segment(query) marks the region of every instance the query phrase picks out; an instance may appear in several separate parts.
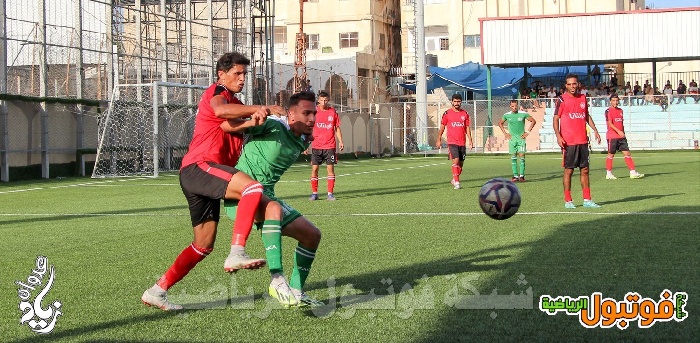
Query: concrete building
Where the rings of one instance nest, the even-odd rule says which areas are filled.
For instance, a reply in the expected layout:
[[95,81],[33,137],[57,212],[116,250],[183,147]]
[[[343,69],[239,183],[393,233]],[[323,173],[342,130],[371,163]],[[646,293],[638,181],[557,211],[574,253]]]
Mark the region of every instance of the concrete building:
[[[644,0],[467,0],[424,0],[425,49],[428,56],[427,64],[442,67],[453,67],[468,62],[481,62],[480,18],[491,17],[512,17],[568,15],[580,13],[599,13],[644,10],[646,6]],[[407,79],[412,79],[416,71],[416,48],[414,24],[414,0],[401,0],[402,61],[400,74]],[[629,75],[629,79],[638,80],[650,77],[652,68],[650,63],[629,63],[606,66],[609,71]],[[669,74],[700,70],[700,61],[669,62],[658,62],[657,77],[663,78]],[[627,32],[615,32],[616,38],[606,37],[590,37],[590,39],[610,39],[613,46],[616,39],[624,39],[625,35],[644,34],[645,28],[634,28]],[[547,27],[533,27],[531,49],[547,49],[538,39],[538,33]],[[669,38],[683,42],[683,30],[669,29]],[[572,34],[578,33],[585,34],[587,28],[572,28]],[[517,51],[505,51],[502,53],[517,53]],[[677,34],[675,38],[670,37]]]
[[[400,0],[375,1],[371,0],[311,0],[303,3],[303,31],[307,37],[306,55],[307,75],[312,91],[325,90],[329,92],[335,105],[356,108],[366,107],[369,102],[385,101],[387,97],[387,82],[390,71],[400,65]],[[296,35],[300,27],[300,4],[298,0],[277,0],[275,6],[274,60],[277,64],[274,89],[278,92],[289,93],[293,88]]]

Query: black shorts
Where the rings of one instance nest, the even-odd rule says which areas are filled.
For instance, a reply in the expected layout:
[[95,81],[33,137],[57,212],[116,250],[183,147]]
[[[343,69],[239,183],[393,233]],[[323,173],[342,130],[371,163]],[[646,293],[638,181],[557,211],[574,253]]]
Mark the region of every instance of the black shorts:
[[232,176],[239,171],[232,167],[211,162],[197,162],[180,169],[180,185],[188,203],[193,227],[198,225],[208,220],[213,220],[218,222],[220,217],[220,200],[224,198],[227,188]]
[[587,144],[580,144],[576,145],[566,146],[563,152],[563,165],[565,169],[585,168],[589,167],[589,152]]
[[337,162],[336,149],[312,149],[311,162],[312,165],[320,165],[324,163],[329,164],[336,164]]
[[608,153],[610,154],[614,154],[618,151],[629,151],[628,143],[626,138],[620,138],[616,139],[609,139],[608,142]]
[[449,144],[448,145],[449,159],[454,159],[458,157],[459,161],[464,161],[466,156],[466,146],[453,145]]

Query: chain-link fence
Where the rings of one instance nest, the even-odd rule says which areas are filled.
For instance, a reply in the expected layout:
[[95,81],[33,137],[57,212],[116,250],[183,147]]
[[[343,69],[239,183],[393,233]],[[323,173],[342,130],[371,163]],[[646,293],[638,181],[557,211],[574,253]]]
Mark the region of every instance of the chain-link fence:
[[[700,138],[700,104],[695,102],[696,98],[700,103],[700,96],[693,97],[688,95],[684,97],[656,96],[646,100],[642,97],[623,97],[620,104],[625,116],[625,127],[630,145],[633,149],[684,149],[695,148]],[[382,103],[372,105],[369,125],[370,151],[373,155],[404,153],[430,153],[445,152],[436,145],[442,114],[450,107],[449,103],[432,102],[428,104],[427,138],[416,137],[416,115],[414,102]],[[510,99],[490,100],[491,116],[489,116],[489,101],[485,100],[464,101],[461,107],[469,113],[475,152],[508,152],[507,141],[498,126],[503,114],[509,112]],[[527,151],[560,151],[554,133],[552,121],[555,103],[554,99],[539,99],[519,100],[518,105],[521,111],[526,111],[538,122],[527,139]],[[590,113],[602,138],[601,144],[592,141],[592,149],[601,150],[606,149],[605,135],[607,128],[604,111],[610,105],[607,97],[590,98]],[[442,136],[441,147],[445,146],[445,136]],[[426,146],[420,146],[419,141],[427,142]]]

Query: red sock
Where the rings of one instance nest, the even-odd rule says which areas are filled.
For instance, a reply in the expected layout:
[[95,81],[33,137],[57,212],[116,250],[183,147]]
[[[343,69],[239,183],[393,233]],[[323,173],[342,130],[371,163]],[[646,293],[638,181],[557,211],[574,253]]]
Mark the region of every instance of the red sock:
[[624,160],[627,165],[630,171],[631,170],[635,170],[635,166],[633,160],[631,156],[626,156],[625,155]]
[[312,193],[316,194],[318,191],[318,177],[311,177],[311,185]]
[[327,185],[328,193],[333,193],[335,184],[335,175],[333,174],[329,174],[327,178]]
[[461,174],[462,169],[458,166],[460,165],[453,164],[452,167],[453,179],[455,182],[459,182],[459,178]]
[[183,250],[178,256],[173,264],[157,282],[157,285],[166,290],[178,282],[188,274],[190,270],[194,268],[197,263],[201,261],[212,252],[213,248],[200,248],[193,243]]
[[586,200],[591,200],[591,193],[590,188],[583,188],[582,191],[583,195],[583,199]]
[[247,185],[241,193],[242,195],[239,201],[233,228],[232,245],[238,245],[245,246],[248,237],[251,231],[255,215],[262,196],[263,187],[259,182],[255,181]]
[[613,163],[613,157],[607,157],[606,162],[606,170],[608,171],[612,171]]
[[565,201],[567,202],[571,202],[572,200],[571,191],[569,190],[565,190],[564,193]]

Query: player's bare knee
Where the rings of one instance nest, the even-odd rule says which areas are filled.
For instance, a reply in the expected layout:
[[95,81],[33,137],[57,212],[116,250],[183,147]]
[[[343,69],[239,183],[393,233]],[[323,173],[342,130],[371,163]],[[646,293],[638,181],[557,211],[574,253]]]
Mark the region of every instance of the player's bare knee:
[[281,220],[282,216],[282,208],[281,206],[278,202],[270,200],[267,204],[265,208],[265,219],[268,220]]
[[308,230],[304,240],[305,242],[301,244],[312,249],[317,249],[320,244],[321,238],[322,235],[320,230],[315,227],[314,226],[312,230]]

